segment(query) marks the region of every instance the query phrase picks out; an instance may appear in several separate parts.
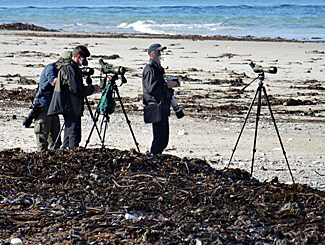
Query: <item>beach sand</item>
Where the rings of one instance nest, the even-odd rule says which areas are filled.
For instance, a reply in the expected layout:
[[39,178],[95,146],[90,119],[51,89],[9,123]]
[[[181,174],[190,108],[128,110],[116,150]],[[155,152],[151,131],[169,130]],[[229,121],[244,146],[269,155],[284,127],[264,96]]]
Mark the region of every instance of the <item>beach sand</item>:
[[[106,63],[127,67],[126,77],[128,82],[119,88],[136,139],[142,153],[148,151],[152,138],[151,125],[143,123],[141,94],[142,96],[141,78],[142,70],[148,60],[147,49],[150,44],[159,43],[168,47],[164,55],[163,65],[166,69],[166,76],[180,76],[182,86],[175,89],[175,96],[187,115],[183,119],[177,119],[173,112],[170,118],[170,141],[165,153],[185,157],[207,159],[215,168],[222,169],[227,166],[258,85],[258,81],[254,82],[243,91],[240,90],[258,76],[249,65],[251,61],[264,67],[275,66],[279,69],[277,74],[265,73],[264,85],[273,111],[289,164],[296,183],[308,184],[319,189],[325,189],[325,144],[324,67],[325,49],[324,43],[292,42],[205,40],[159,38],[153,36],[115,37],[83,35],[77,36],[73,34],[64,36],[26,31],[0,31],[0,60],[1,64],[0,75],[1,98],[0,127],[0,149],[14,148],[18,147],[27,152],[36,151],[36,146],[33,128],[24,128],[21,123],[24,117],[28,114],[30,102],[6,97],[7,92],[18,88],[22,91],[36,88],[39,77],[44,66],[58,59],[60,54],[66,50],[71,50],[78,45],[87,45],[91,53],[88,66],[96,68],[92,84],[99,84],[99,58],[103,58]],[[293,183],[268,108],[263,105],[258,129],[255,160],[253,167],[253,176],[261,180],[270,180],[275,177],[286,183]],[[108,148],[130,149],[135,147],[128,125],[118,103],[116,112],[110,116],[105,144]],[[251,171],[251,161],[255,129],[256,105],[254,104],[234,154],[230,167],[237,167]],[[83,135],[81,145],[84,146],[93,124],[87,109],[82,119]],[[94,131],[90,140],[89,147],[101,147],[98,137]],[[96,103],[101,93],[89,96],[89,101]],[[115,59],[107,59],[115,55],[119,56]]]

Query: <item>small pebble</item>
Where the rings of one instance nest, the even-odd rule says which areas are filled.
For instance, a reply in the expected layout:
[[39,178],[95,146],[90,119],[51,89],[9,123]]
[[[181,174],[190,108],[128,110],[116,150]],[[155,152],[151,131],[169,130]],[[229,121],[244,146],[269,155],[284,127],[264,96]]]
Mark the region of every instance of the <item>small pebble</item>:
[[184,128],[183,130],[178,132],[178,135],[188,135],[188,133]]
[[10,243],[13,245],[23,245],[23,241],[19,238],[12,238]]

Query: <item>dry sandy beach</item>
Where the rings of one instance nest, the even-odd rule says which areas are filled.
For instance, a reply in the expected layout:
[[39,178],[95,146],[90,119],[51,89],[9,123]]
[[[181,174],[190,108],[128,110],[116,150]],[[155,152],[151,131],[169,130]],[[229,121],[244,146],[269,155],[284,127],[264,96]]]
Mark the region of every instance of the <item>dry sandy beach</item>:
[[[179,120],[172,112],[170,119],[170,141],[165,153],[185,157],[196,157],[206,159],[215,167],[221,169],[226,167],[244,121],[247,111],[254,96],[258,82],[254,82],[243,91],[240,90],[258,76],[248,64],[252,61],[261,66],[275,66],[279,69],[277,74],[266,73],[264,82],[292,173],[296,182],[310,185],[320,189],[325,189],[325,125],[325,100],[324,95],[325,47],[324,43],[204,40],[133,37],[122,38],[77,36],[73,35],[60,37],[54,33],[45,35],[26,31],[0,31],[0,89],[0,150],[19,147],[27,152],[36,151],[33,128],[25,128],[20,124],[29,111],[30,102],[8,97],[8,90],[14,90],[18,88],[22,91],[36,88],[39,77],[44,66],[56,60],[63,51],[72,49],[78,45],[87,45],[92,55],[88,62],[90,67],[99,68],[98,58],[103,58],[105,62],[126,67],[127,71],[126,76],[128,82],[119,88],[133,130],[141,151],[145,152],[149,149],[151,141],[151,125],[143,124],[141,93],[141,72],[148,59],[146,50],[150,44],[158,42],[168,47],[163,64],[167,69],[167,76],[181,76],[182,86],[175,91],[177,100],[187,116]],[[253,175],[261,180],[270,180],[276,176],[287,184],[292,182],[278,138],[267,107],[263,105],[258,129],[257,146]],[[118,106],[115,113],[111,115],[105,142],[106,147],[124,149],[136,148],[126,121]],[[230,167],[238,167],[250,171],[255,127],[255,119],[256,105],[254,104],[236,150]],[[83,135],[81,146],[85,144],[92,122],[87,109],[83,118]],[[89,147],[101,147],[95,131],[90,141]],[[97,68],[93,77],[93,84],[99,84],[99,71]],[[89,100],[95,104],[101,93],[90,96]],[[113,55],[118,55],[117,59],[107,59]]]

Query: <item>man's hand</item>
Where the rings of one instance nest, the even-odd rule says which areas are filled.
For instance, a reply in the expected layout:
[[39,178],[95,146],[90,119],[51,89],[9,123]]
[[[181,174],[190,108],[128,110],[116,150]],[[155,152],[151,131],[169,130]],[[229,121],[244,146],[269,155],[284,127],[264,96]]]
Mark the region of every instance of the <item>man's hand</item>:
[[94,89],[94,93],[98,92],[100,89],[101,88],[97,85],[93,85]]
[[180,83],[178,81],[170,80],[168,81],[167,82],[167,86],[168,88],[179,87],[180,85]]
[[55,78],[53,81],[52,86],[55,86],[58,79],[59,78]]

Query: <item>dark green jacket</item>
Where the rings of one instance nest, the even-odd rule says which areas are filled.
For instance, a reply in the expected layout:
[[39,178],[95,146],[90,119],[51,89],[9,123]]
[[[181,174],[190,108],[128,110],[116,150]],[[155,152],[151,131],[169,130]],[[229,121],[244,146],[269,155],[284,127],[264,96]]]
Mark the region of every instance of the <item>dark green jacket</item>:
[[78,116],[82,116],[84,108],[84,98],[94,92],[94,87],[91,85],[87,86],[83,84],[82,73],[77,63],[70,59],[64,59],[66,60],[56,62],[57,69],[59,70],[58,75],[58,79],[56,84],[54,90],[53,96],[48,111],[48,115],[61,114],[66,114]]

